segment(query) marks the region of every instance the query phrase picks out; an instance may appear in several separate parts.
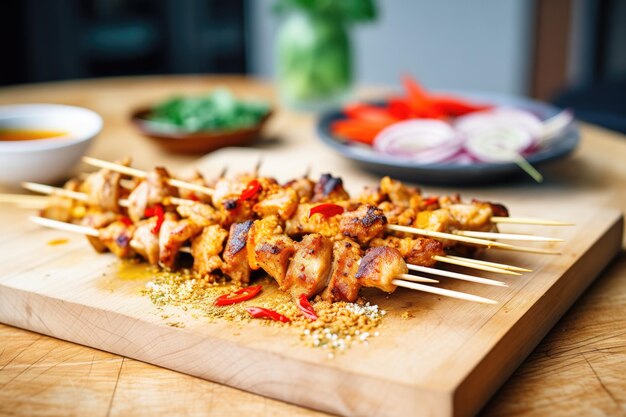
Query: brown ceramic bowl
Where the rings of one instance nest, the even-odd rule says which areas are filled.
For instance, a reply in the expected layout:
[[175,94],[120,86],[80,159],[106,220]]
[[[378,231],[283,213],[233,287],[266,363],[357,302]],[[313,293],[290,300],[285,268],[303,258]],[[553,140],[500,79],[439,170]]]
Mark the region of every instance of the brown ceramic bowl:
[[251,126],[246,128],[233,130],[209,131],[194,132],[192,133],[173,129],[171,131],[160,129],[152,122],[148,119],[151,109],[143,108],[132,113],[131,119],[134,125],[146,136],[152,139],[158,144],[170,152],[179,153],[207,153],[223,147],[236,146],[245,146],[250,144],[259,137],[262,129],[272,112],[263,117],[257,125]]

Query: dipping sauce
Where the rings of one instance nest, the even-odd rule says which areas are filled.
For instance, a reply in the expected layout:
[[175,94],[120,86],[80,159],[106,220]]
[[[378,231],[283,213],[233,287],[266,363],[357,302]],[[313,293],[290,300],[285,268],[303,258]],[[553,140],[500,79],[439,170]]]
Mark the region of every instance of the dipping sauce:
[[60,131],[46,130],[15,129],[6,129],[0,128],[0,141],[22,141],[35,140],[55,138],[67,136],[67,132]]

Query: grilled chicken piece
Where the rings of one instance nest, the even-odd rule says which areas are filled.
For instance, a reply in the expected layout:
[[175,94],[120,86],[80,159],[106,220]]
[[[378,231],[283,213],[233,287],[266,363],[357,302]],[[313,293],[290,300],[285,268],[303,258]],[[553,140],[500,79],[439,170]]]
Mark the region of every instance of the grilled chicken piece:
[[330,174],[322,174],[319,180],[315,185],[314,190],[314,194],[312,200],[314,202],[334,202],[348,200],[350,197],[344,188],[342,179],[338,177],[334,177]]
[[159,262],[160,266],[169,269],[174,267],[180,247],[187,241],[202,231],[201,226],[188,219],[178,220],[177,216],[173,213],[165,213],[163,222],[160,228],[158,236],[159,248]]
[[358,201],[363,204],[378,205],[383,202],[386,201],[387,197],[381,190],[381,188],[379,187],[365,186],[361,193],[357,198],[357,202]]
[[135,231],[131,240],[130,245],[135,251],[152,265],[157,265],[159,262],[159,239],[157,234],[153,232],[157,225],[157,217],[152,217],[135,223]]
[[385,201],[377,205],[383,212],[388,221],[388,223],[393,224],[409,226],[412,226],[417,216],[417,211],[412,208],[406,208],[399,206],[395,205],[389,201]]
[[128,211],[129,216],[135,223],[144,217],[145,209],[158,203],[162,203],[163,199],[168,196],[178,197],[178,192],[176,188],[169,185],[166,181],[170,176],[166,169],[158,166],[154,171],[149,172],[146,178],[138,184],[128,197],[129,206]]
[[220,178],[215,184],[214,188],[214,192],[212,198],[214,206],[217,207],[221,205],[226,200],[237,200],[243,191],[246,187],[247,183],[244,182],[226,178]]
[[193,222],[203,227],[221,222],[221,215],[215,208],[207,204],[199,202],[187,202],[187,203],[178,205],[176,209],[180,216],[184,218],[187,218]]
[[408,268],[400,253],[395,249],[388,247],[382,246],[369,248],[362,259],[357,271],[356,276],[359,283],[365,287],[375,287],[389,293],[395,291],[396,287],[392,282],[398,275],[408,273]]
[[[204,193],[186,189],[180,189],[179,194],[181,198],[189,200],[197,201],[201,203],[211,203],[211,197]],[[195,169],[192,174],[179,178],[185,182],[205,187],[207,186],[207,182],[201,172]]]
[[302,203],[310,201],[313,197],[314,192],[315,182],[307,178],[298,178],[300,179],[295,179],[288,182],[284,185],[285,188],[289,188],[293,189],[296,193],[298,197],[298,201]]
[[365,244],[375,237],[383,232],[387,223],[387,220],[382,210],[372,205],[363,204],[355,210],[349,212],[345,212],[341,217],[340,226],[340,230],[343,235],[351,238],[362,244]]
[[[118,217],[115,213],[109,212],[102,212],[95,210],[88,212],[81,220],[80,224],[89,227],[96,229],[101,229],[116,221]],[[101,241],[100,237],[86,236],[88,241],[97,252],[102,253],[108,250],[107,246]]]
[[249,266],[255,271],[261,267],[257,260],[256,251],[257,244],[259,247],[270,237],[276,235],[281,234],[283,231],[277,216],[269,216],[267,217],[253,222],[253,223],[248,232],[246,246]]
[[222,255],[223,261],[221,268],[222,272],[230,277],[234,281],[241,284],[248,284],[251,272],[247,258],[246,244],[249,231],[253,223],[252,219],[245,222],[232,224],[229,231],[228,238],[224,251]]
[[319,234],[309,234],[296,244],[296,250],[290,263],[284,280],[280,287],[282,290],[287,291],[296,299],[303,294],[308,298],[310,298],[322,291],[326,286],[331,268],[332,264],[333,244],[329,239]]
[[415,227],[433,231],[444,232],[451,230],[450,228],[456,224],[455,220],[448,209],[443,208],[435,210],[419,212],[415,221]]
[[390,177],[386,176],[381,179],[380,186],[380,191],[388,197],[389,201],[395,205],[404,208],[418,208],[421,201],[421,194],[419,189],[408,186],[399,181],[391,179]]
[[358,269],[362,256],[362,252],[358,244],[348,238],[333,242],[332,266],[328,283],[321,296],[323,300],[331,302],[345,301],[350,302],[354,302],[357,298],[361,286],[356,277],[356,273]]
[[[309,217],[309,213],[310,209],[318,205],[318,203],[303,203],[298,205],[297,209],[292,217],[285,222],[285,233],[291,236],[297,236],[312,233],[318,233],[329,238],[340,238],[341,236],[339,225],[342,216],[325,217],[319,214]],[[347,208],[347,204],[341,203],[344,208]]]
[[88,205],[99,208],[104,211],[111,211],[116,213],[120,213],[119,200],[121,197],[121,189],[120,182],[123,174],[105,169],[102,169],[98,171],[87,176],[87,177],[81,185],[80,191],[86,193],[88,197],[87,202]]
[[99,239],[104,246],[113,253],[120,258],[128,258],[133,256],[134,252],[131,247],[130,242],[133,236],[134,230],[133,224],[129,226],[120,221],[116,221],[103,228],[99,229]]
[[290,188],[285,188],[275,185],[268,190],[264,192],[264,196],[253,207],[254,212],[261,217],[264,217],[270,215],[277,215],[284,220],[288,219],[292,216],[296,209],[299,201],[296,191]]
[[271,276],[281,287],[285,278],[291,258],[295,251],[296,243],[285,234],[280,234],[266,237],[254,246],[250,246],[250,241],[248,241],[247,246],[248,255],[253,250],[256,265],[261,268]]
[[[47,218],[64,222],[70,222],[78,217],[79,219],[84,213],[85,208],[83,203],[70,198],[52,194],[48,198],[46,207],[40,212],[40,216]],[[80,181],[76,179],[71,179],[64,184],[63,188],[67,190],[78,191],[80,186]]]
[[374,247],[385,246],[398,250],[407,263],[429,267],[434,265],[437,261],[432,258],[435,256],[445,256],[444,248],[442,243],[434,239],[424,238],[419,237],[417,238],[411,237],[401,238],[393,236],[389,236],[384,238],[375,238],[369,244]]
[[191,248],[193,259],[193,270],[203,277],[209,276],[212,272],[222,267],[222,261],[219,256],[223,248],[223,243],[229,233],[220,226],[214,224],[204,228],[200,234],[193,239]]
[[471,204],[485,204],[489,205],[492,211],[492,215],[494,216],[501,217],[507,217],[509,216],[509,212],[507,208],[503,205],[498,203],[480,201],[480,200],[473,199]]
[[476,202],[471,204],[453,204],[448,206],[447,209],[455,221],[453,227],[464,230],[485,231],[495,231],[495,225],[491,221],[491,217],[494,215],[490,204],[486,203],[480,203]]

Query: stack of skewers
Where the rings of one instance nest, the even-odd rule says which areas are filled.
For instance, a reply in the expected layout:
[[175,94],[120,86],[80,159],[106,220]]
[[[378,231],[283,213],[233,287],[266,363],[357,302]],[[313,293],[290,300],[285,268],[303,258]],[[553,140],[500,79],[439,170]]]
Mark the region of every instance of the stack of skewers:
[[[476,200],[464,203],[459,195],[426,196],[418,189],[386,177],[375,187],[365,189],[355,198],[349,197],[340,178],[325,173],[316,182],[305,176],[280,185],[274,178],[258,176],[258,171],[233,178],[219,177],[209,181],[199,174],[185,181],[171,177],[166,169],[159,167],[149,173],[133,168],[128,160],[117,164],[85,157],[85,162],[100,167],[99,171],[71,180],[62,188],[30,183],[23,184],[30,190],[50,195],[40,215],[31,219],[40,225],[85,234],[96,251],[113,253],[121,258],[139,258],[168,270],[176,269],[182,259],[191,255],[193,273],[210,281],[228,279],[243,287],[249,284],[256,270],[264,271],[301,306],[307,306],[307,300],[319,296],[326,301],[356,301],[361,287],[374,287],[391,294],[399,287],[482,303],[497,303],[491,299],[435,286],[440,276],[487,285],[506,286],[505,282],[437,268],[446,263],[473,269],[517,276],[529,269],[471,258],[484,248],[550,254],[551,250],[513,246],[500,240],[518,240],[556,242],[560,239],[527,235],[498,233],[497,224],[502,223],[565,225],[559,222],[535,219],[510,218],[504,205]],[[409,274],[411,270],[428,276]]]

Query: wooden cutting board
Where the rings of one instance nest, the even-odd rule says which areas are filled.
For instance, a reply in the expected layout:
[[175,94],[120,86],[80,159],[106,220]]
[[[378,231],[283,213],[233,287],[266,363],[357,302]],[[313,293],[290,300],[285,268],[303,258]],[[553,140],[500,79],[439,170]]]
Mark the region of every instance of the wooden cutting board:
[[[370,339],[369,345],[358,344],[330,360],[325,350],[306,347],[292,329],[271,327],[255,322],[242,324],[219,320],[211,322],[179,308],[168,318],[139,291],[146,282],[120,279],[118,262],[113,255],[96,255],[81,237],[39,227],[28,222],[25,213],[16,209],[0,208],[0,262],[4,271],[0,277],[0,322],[83,344],[292,403],[346,416],[469,416],[476,413],[621,248],[623,219],[618,211],[552,202],[547,205],[518,201],[510,209],[517,216],[540,216],[549,208],[552,217],[578,224],[574,227],[550,228],[510,227],[505,230],[566,238],[561,257],[497,251],[486,255],[490,259],[531,268],[534,272],[518,277],[497,277],[509,283],[507,289],[442,279],[442,286],[499,300],[498,305],[480,305],[401,289],[390,296],[372,293],[369,299],[388,312],[379,330],[380,336]],[[263,169],[282,178],[295,170],[294,163],[276,155],[277,160],[266,160]],[[200,164],[206,171],[221,170],[220,161],[234,161],[228,151]],[[246,169],[258,155],[237,153],[239,168]],[[368,179],[352,174],[345,182],[359,186]],[[69,238],[65,245],[49,245],[50,240]]]

